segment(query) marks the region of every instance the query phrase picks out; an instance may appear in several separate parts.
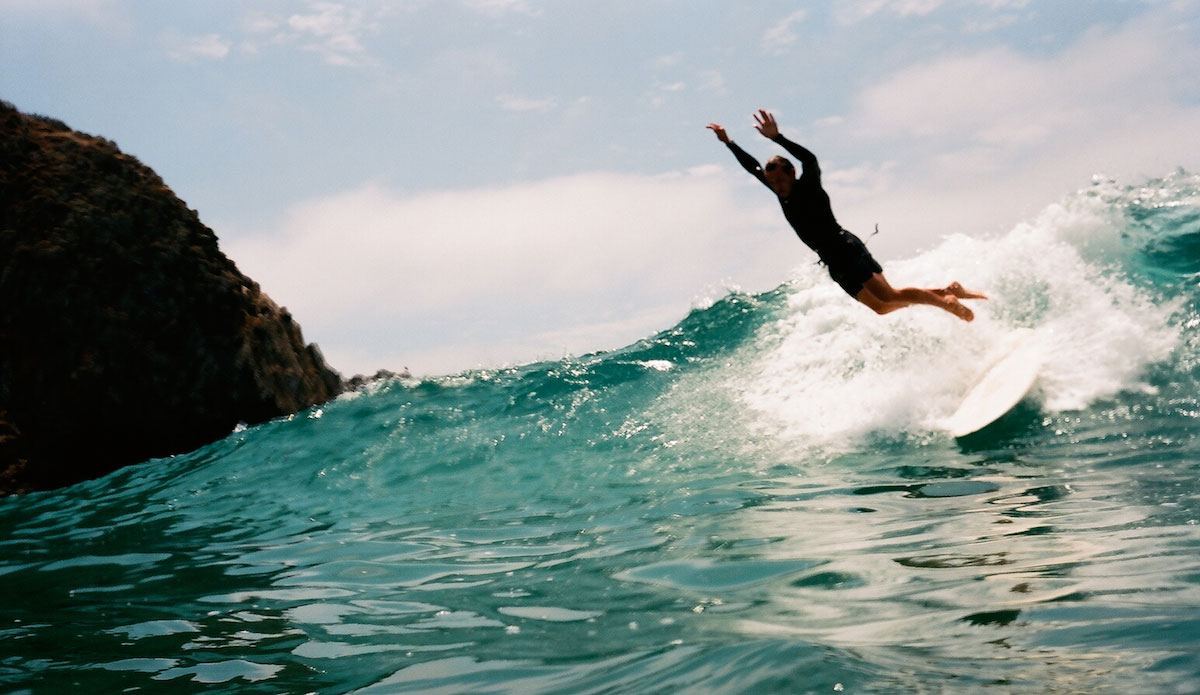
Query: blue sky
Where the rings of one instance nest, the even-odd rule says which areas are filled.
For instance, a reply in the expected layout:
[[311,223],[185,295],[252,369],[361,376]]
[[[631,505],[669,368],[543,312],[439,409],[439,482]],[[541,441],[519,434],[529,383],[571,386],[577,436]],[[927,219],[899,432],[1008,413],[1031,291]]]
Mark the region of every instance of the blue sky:
[[751,128],[750,113],[759,106],[775,111],[784,133],[818,153],[840,222],[852,230],[885,229],[870,243],[881,259],[910,257],[950,234],[1001,234],[1101,174],[1131,183],[1200,165],[1200,4],[1195,0],[833,0],[818,3],[655,0],[498,0],[137,2],[113,0],[0,0],[0,98],[110,139],[155,169],[219,236],[222,248],[279,303],[287,306],[334,366],[347,374],[408,366],[418,373],[439,373],[615,347],[674,324],[692,305],[734,286],[756,291],[774,287],[814,259],[789,231],[769,194],[741,171],[704,125],[717,120],[748,150],[763,159],[777,151]]

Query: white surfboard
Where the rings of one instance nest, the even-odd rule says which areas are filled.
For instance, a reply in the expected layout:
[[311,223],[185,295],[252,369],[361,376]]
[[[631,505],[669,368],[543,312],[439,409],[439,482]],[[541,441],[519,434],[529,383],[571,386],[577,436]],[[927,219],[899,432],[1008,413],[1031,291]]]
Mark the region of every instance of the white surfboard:
[[1041,350],[1034,338],[1032,330],[1022,329],[1009,336],[999,358],[983,375],[969,391],[959,408],[948,420],[949,432],[956,438],[966,436],[982,429],[1007,413],[1023,399],[1035,383],[1042,361]]

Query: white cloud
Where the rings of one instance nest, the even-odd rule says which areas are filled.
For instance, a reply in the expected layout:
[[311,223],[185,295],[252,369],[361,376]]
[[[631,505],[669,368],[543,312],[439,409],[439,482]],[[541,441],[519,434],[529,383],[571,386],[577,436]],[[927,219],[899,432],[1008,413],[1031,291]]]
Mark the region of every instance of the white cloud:
[[669,54],[658,57],[654,61],[654,66],[659,69],[664,69],[677,67],[683,62],[685,55],[682,51]]
[[255,11],[245,16],[242,21],[243,29],[247,32],[253,34],[266,34],[278,31],[281,25],[280,20],[259,11]]
[[404,8],[393,5],[373,8],[373,13],[369,18],[361,3],[346,3],[311,0],[307,4],[307,11],[294,13],[286,16],[269,14],[261,11],[251,11],[242,18],[241,26],[247,37],[241,44],[241,50],[249,54],[258,54],[267,46],[298,46],[302,49],[319,54],[327,65],[353,67],[374,64],[362,42],[366,36],[380,31],[379,17],[386,13]]
[[1019,19],[1018,15],[1012,14],[1004,14],[982,18],[970,18],[965,21],[962,28],[963,33],[968,34],[986,34],[1016,24]]
[[219,60],[225,58],[230,51],[231,43],[217,34],[209,34],[201,36],[182,39],[168,39],[168,56],[175,60],[205,59],[212,60]]
[[1003,48],[973,54],[944,58],[906,69],[867,89],[860,96],[857,123],[864,133],[877,137],[936,137],[977,138],[986,142],[1004,142],[1018,133],[1023,141],[1029,141],[1070,117],[1072,98],[1065,90],[1079,88],[1079,84],[1063,84],[1063,67],[1023,56]]
[[725,95],[727,91],[723,74],[719,71],[715,70],[703,70],[699,72],[699,83],[698,90],[705,92],[711,92],[721,96]]
[[536,14],[536,11],[532,8],[527,0],[463,0],[463,4],[470,9],[479,12],[495,17],[510,13]]
[[928,14],[942,5],[943,0],[839,0],[834,8],[835,15],[840,22],[848,24],[866,20],[880,13],[888,12],[901,16],[907,16],[917,14]]
[[[386,364],[393,372],[402,367],[416,369],[418,374],[442,374],[455,373],[469,368],[488,367],[545,360],[557,360],[568,356],[619,348],[673,325],[685,315],[688,305],[681,302],[677,305],[655,305],[640,311],[635,310],[610,320],[576,324],[528,334],[515,334],[499,341],[495,337],[466,339],[430,348],[379,350],[372,354],[339,345],[336,351],[331,353],[321,348],[332,365],[361,365]],[[365,373],[361,370],[346,370],[355,373]]]
[[837,190],[841,200],[852,200],[861,198],[890,189],[894,182],[895,161],[887,161],[880,164],[866,164],[848,168],[839,168],[823,173],[823,181],[826,187]]
[[366,34],[378,31],[378,25],[367,19],[361,9],[349,7],[345,4],[329,2],[309,2],[309,12],[292,14],[281,22],[262,15],[255,15],[247,20],[249,30],[257,32],[270,32],[276,24],[281,28],[275,40],[299,41],[304,48],[319,53],[327,64],[339,66],[354,66],[369,63],[361,38]]
[[944,57],[904,69],[861,92],[855,109],[841,121],[824,121],[822,139],[863,143],[877,160],[891,160],[891,166],[863,165],[863,172],[880,174],[862,185],[837,179],[837,167],[831,167],[830,186],[839,220],[850,229],[866,230],[879,221],[884,231],[872,245],[887,254],[907,253],[948,233],[1000,232],[1036,213],[1049,202],[1086,184],[1092,174],[1107,173],[1129,180],[1163,175],[1180,166],[1193,169],[1200,164],[1200,154],[1188,146],[1200,130],[1200,93],[1190,67],[1200,63],[1200,50],[1173,29],[1174,17],[1168,9],[1110,32],[1092,31],[1054,56],[1034,57],[1001,48]]
[[990,9],[997,10],[1009,10],[1022,9],[1026,7],[1030,4],[1031,0],[978,0],[979,4]]
[[[857,111],[844,125],[861,137],[904,139],[926,143],[947,162],[965,162],[971,171],[985,165],[998,170],[1047,154],[1089,146],[1105,152],[1117,144],[1111,139],[1116,132],[1146,129],[1152,122],[1176,117],[1187,123],[1195,114],[1195,95],[1188,86],[1191,67],[1200,61],[1200,50],[1184,41],[1178,40],[1156,20],[1135,23],[1115,33],[1092,32],[1054,57],[1028,57],[1003,48],[943,58],[900,71],[860,94]],[[1188,138],[1175,139],[1180,133],[1173,128],[1163,132],[1156,148],[1175,150]]]
[[1029,5],[1029,0],[969,0],[949,3],[945,0],[839,0],[834,9],[835,16],[841,23],[849,24],[867,20],[884,13],[903,18],[910,17],[923,17],[943,8],[960,8],[965,5],[971,5],[991,11],[1000,11],[1021,9]]
[[[273,297],[299,317],[307,339],[318,342],[334,366],[351,373],[408,365],[420,371],[463,369],[477,364],[452,363],[450,346],[490,346],[474,353],[475,359],[495,363],[617,346],[668,326],[684,314],[697,291],[726,279],[762,290],[781,282],[790,268],[808,258],[759,186],[730,170],[706,167],[665,176],[582,174],[510,186],[404,195],[370,185],[296,206],[273,236],[228,241],[226,252]],[[755,192],[751,206],[737,200],[738,190]],[[396,354],[391,363],[368,362],[370,355]]]
[[7,20],[32,19],[38,21],[48,20],[58,22],[82,21],[93,25],[108,36],[128,38],[134,35],[138,24],[132,17],[134,10],[125,3],[114,0],[0,0],[0,25]]
[[453,80],[458,86],[485,94],[491,93],[497,84],[507,82],[515,73],[514,63],[506,53],[486,46],[473,45],[448,48],[436,54],[431,62],[435,72],[448,80]]
[[496,96],[496,102],[502,110],[517,112],[526,112],[530,111],[545,112],[552,110],[557,107],[557,100],[553,98],[529,98],[506,94]]
[[763,49],[768,52],[779,53],[795,42],[797,37],[793,30],[793,26],[803,21],[807,15],[807,10],[799,10],[789,15],[765,32],[762,43]]
[[97,18],[106,14],[117,4],[115,0],[0,0],[0,13],[57,14],[81,14],[90,18]]
[[649,97],[649,103],[652,108],[657,109],[662,108],[669,103],[669,96],[673,94],[684,92],[687,88],[687,84],[681,80],[668,83],[660,83],[655,85]]

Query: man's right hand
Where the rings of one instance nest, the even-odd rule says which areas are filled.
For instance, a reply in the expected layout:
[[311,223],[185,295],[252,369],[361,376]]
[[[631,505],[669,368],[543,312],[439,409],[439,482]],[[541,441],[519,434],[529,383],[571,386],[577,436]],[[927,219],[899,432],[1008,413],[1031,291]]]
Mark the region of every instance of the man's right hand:
[[713,123],[707,125],[707,129],[713,130],[719,140],[724,143],[728,144],[730,141],[728,136],[723,126]]
[[760,109],[758,114],[754,115],[757,125],[754,127],[766,138],[773,139],[779,135],[778,127],[773,115],[765,110]]

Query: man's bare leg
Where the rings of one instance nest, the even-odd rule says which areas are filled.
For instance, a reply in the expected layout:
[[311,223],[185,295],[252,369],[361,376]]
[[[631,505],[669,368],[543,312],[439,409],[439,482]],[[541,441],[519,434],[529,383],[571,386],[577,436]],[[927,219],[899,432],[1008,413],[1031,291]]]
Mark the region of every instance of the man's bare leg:
[[944,310],[965,321],[973,321],[974,315],[970,309],[961,304],[951,288],[958,283],[946,288],[946,294],[933,290],[911,287],[898,290],[892,288],[881,273],[876,273],[864,283],[863,289],[857,294],[856,299],[878,313],[883,314],[917,304],[933,306]]

